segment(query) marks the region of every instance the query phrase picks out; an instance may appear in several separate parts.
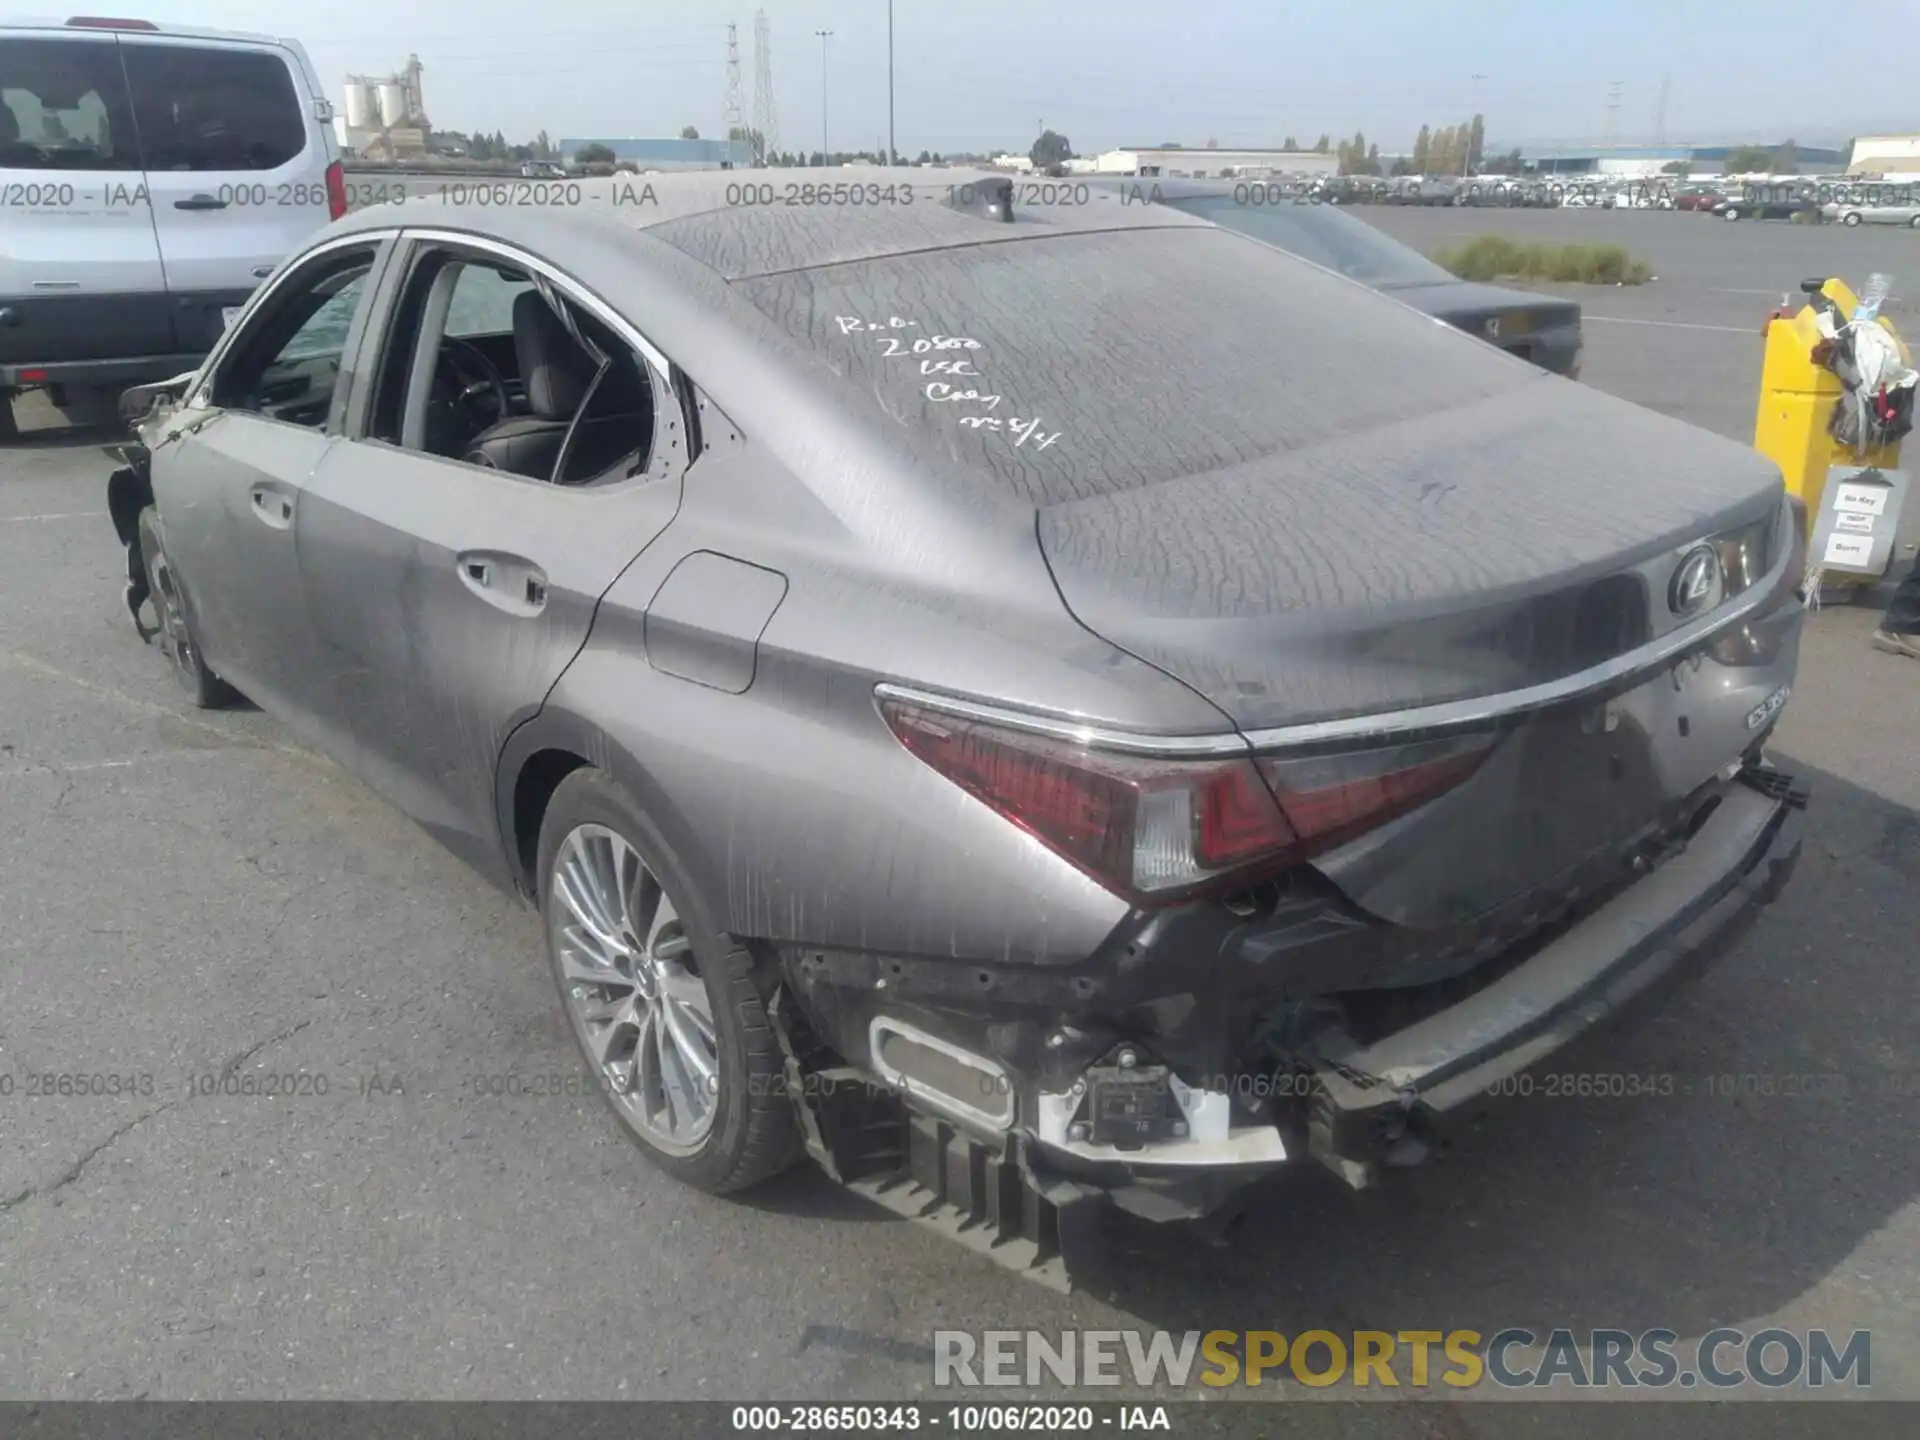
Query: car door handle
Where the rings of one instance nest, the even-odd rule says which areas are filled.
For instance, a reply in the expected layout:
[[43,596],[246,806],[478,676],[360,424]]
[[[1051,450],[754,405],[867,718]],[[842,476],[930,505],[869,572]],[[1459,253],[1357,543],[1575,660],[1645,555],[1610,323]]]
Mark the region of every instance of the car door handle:
[[507,613],[522,617],[537,615],[543,610],[548,598],[548,579],[537,566],[519,557],[488,552],[467,552],[457,557],[458,574],[463,584],[482,599]]
[[227,208],[228,202],[220,200],[213,195],[202,193],[189,198],[175,201],[174,208],[189,211],[198,211],[221,210]]
[[270,486],[262,485],[253,488],[250,496],[255,517],[271,527],[278,529],[286,529],[292,524],[294,507],[292,497]]

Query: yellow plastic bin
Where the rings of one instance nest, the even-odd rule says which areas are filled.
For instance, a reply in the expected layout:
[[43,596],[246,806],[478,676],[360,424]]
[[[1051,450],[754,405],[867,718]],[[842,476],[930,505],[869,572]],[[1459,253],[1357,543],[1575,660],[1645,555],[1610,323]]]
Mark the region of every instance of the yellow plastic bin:
[[[1831,438],[1827,428],[1835,403],[1845,391],[1838,377],[1811,358],[1821,339],[1812,305],[1808,303],[1790,317],[1775,317],[1767,324],[1754,447],[1781,466],[1789,492],[1804,501],[1804,515],[1810,527],[1820,514],[1829,472],[1833,467],[1874,467],[1890,471],[1899,469],[1900,441],[1870,447],[1863,457]],[[1851,316],[1858,298],[1842,280],[1829,278],[1818,289],[1838,306],[1843,316]],[[1832,572],[1824,577],[1823,587],[1837,590],[1873,584],[1873,577]],[[1903,363],[1911,364],[1910,350],[1884,316],[1877,321],[1894,339]]]

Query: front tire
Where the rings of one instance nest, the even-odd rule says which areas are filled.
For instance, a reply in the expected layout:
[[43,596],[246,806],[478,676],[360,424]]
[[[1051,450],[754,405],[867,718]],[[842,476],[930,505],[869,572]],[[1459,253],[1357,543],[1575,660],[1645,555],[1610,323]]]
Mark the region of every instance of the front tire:
[[1736,208],[1730,207],[1722,213],[1725,220],[1730,222],[1737,221],[1740,217],[1741,212]]
[[151,504],[141,511],[138,522],[138,542],[158,625],[158,637],[175,676],[198,709],[222,709],[238,701],[240,695],[206,665],[197,641],[193,638],[175,572],[165,550],[157,510]]
[[1843,223],[1850,227],[1858,227],[1862,222],[1862,216],[1857,212],[1851,212],[1843,217]]
[[744,1190],[790,1167],[803,1152],[778,1043],[746,947],[718,930],[660,833],[625,789],[603,771],[587,767],[568,775],[552,796],[539,837],[537,888],[550,961],[570,1028],[599,1090],[628,1135],[657,1166],[684,1183],[716,1195]]
[[13,441],[18,438],[18,431],[13,409],[15,392],[0,387],[0,443]]

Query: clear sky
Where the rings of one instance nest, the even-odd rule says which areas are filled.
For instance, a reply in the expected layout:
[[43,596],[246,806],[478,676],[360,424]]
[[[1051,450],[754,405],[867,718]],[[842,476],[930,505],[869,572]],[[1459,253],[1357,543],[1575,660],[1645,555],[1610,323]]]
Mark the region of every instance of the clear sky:
[[[1161,0],[969,0],[953,6],[894,0],[896,137],[903,152],[1029,147],[1042,120],[1084,153],[1126,144],[1274,145],[1360,131],[1389,154],[1407,147],[1420,123],[1447,124],[1485,112],[1489,144],[1599,139],[1608,129],[1609,87],[1620,84],[1613,131],[1620,139],[1652,139],[1663,78],[1671,80],[1664,127],[1668,139],[1834,142],[1874,130],[1920,131],[1920,90],[1909,82],[1920,47],[1920,0],[1585,0],[1370,0]],[[684,0],[648,6],[597,0],[199,0],[170,12],[123,0],[127,12],[158,20],[294,34],[307,45],[337,105],[346,73],[388,74],[420,54],[428,112],[437,129],[504,131],[508,138],[672,135],[690,123],[707,136],[722,132],[726,23],[738,22],[745,118],[753,120],[755,0]],[[828,123],[834,149],[873,148],[887,130],[887,0],[767,0],[780,147],[818,148],[822,131],[822,43],[813,33],[826,28]]]

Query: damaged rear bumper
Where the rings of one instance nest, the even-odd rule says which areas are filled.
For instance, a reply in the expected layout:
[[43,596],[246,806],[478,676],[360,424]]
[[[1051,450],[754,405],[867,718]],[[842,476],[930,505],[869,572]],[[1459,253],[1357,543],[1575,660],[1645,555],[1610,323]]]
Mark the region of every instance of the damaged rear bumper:
[[[1094,1011],[1056,1008],[1042,979],[1001,1009],[986,1013],[936,989],[937,968],[918,981],[903,962],[881,983],[843,972],[839,986],[803,983],[826,967],[791,970],[775,1015],[811,1152],[836,1179],[917,1218],[946,1223],[1001,1256],[1032,1253],[1018,1268],[1045,1269],[1067,1249],[1085,1200],[1103,1199],[1140,1217],[1168,1222],[1231,1214],[1245,1187],[1287,1163],[1315,1157],[1357,1188],[1370,1183],[1381,1163],[1405,1163],[1425,1128],[1719,955],[1788,881],[1800,853],[1805,791],[1757,758],[1725,786],[1681,848],[1526,951],[1510,951],[1456,977],[1467,993],[1357,1042],[1344,1025],[1304,1034],[1288,1069],[1251,1099],[1238,1082],[1259,1076],[1168,1061],[1174,1029],[1121,1019],[1142,1012],[1116,1002],[1103,1022]],[[1217,1011],[1190,1011],[1208,1035],[1225,1026]]]
[[1309,1113],[1308,1151],[1358,1186],[1411,1127],[1447,1114],[1711,961],[1727,948],[1786,884],[1799,858],[1805,793],[1778,771],[1756,771],[1732,790],[1681,854],[1591,914],[1522,964],[1459,1003],[1368,1045],[1321,1055],[1315,1068]]

